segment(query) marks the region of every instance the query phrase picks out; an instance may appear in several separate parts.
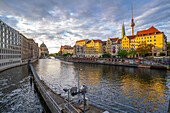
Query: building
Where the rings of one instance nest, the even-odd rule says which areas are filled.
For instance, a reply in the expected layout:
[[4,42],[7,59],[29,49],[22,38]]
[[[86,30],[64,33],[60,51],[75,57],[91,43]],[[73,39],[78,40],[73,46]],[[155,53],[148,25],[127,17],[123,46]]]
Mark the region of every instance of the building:
[[73,48],[73,55],[77,57],[85,57],[85,44],[87,43],[88,39],[84,39],[82,40],[76,41],[76,43]]
[[117,38],[108,38],[107,42],[106,43],[106,53],[110,53],[112,55],[117,55],[117,53],[121,48],[121,39],[120,41],[118,36]]
[[19,36],[19,32],[8,25],[2,21],[0,19],[0,41],[1,39],[0,44],[0,70],[5,68],[12,67],[16,65],[19,65],[21,62],[21,37]]
[[19,33],[20,39],[21,37],[21,41],[22,45],[21,43],[22,47],[21,52],[22,53],[22,57],[21,58],[22,62],[27,62],[28,60],[29,58],[30,60],[29,55],[31,52],[31,50],[29,48],[29,41],[23,34]]
[[106,53],[106,42],[108,41],[101,41],[103,42],[102,47],[102,53]]
[[161,32],[153,26],[146,30],[138,31],[137,32],[135,36],[134,33],[134,27],[135,25],[133,17],[133,7],[132,5],[132,10],[130,11],[132,11],[131,15],[132,17],[130,27],[131,25],[132,35],[128,36],[125,33],[125,29],[124,24],[123,22],[122,29],[122,38],[121,36],[122,42],[122,49],[124,49],[128,51],[132,49],[134,49],[134,50],[138,48],[138,45],[144,42],[146,42],[148,44],[153,44],[154,46],[152,50],[152,52],[148,53],[153,55],[151,56],[160,56],[158,55],[162,52],[166,54],[167,54],[167,38],[163,32]]
[[98,39],[94,40],[93,39],[88,41],[87,42],[85,48],[85,57],[98,57],[102,56],[103,52],[102,54],[103,51],[103,47],[102,49],[103,42],[102,41]]
[[42,56],[48,56],[49,54],[48,48],[47,47],[44,43],[44,42],[40,45],[41,55]]
[[61,46],[60,51],[60,55],[67,54],[68,53],[73,54],[73,47],[66,45],[65,46]]
[[31,59],[33,61],[37,60],[39,57],[39,50],[38,43],[34,43],[36,42],[32,39],[28,39],[29,41],[29,48],[30,52],[29,55],[29,59]]

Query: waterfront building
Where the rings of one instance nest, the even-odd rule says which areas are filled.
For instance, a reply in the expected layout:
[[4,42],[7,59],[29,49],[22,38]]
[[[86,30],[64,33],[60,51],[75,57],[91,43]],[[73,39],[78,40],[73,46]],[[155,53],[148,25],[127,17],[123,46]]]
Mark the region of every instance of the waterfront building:
[[40,44],[41,56],[48,56],[49,54],[48,48],[47,47],[44,43],[43,41],[41,45]]
[[85,51],[85,57],[98,57],[102,56],[103,52],[102,54],[103,48],[102,49],[103,42],[102,41],[98,39],[94,40],[93,39],[88,41],[87,40]]
[[161,32],[153,26],[152,27],[148,28],[150,29],[139,31],[138,30],[136,35],[128,36],[125,35],[123,39],[122,40],[122,48],[128,51],[133,48],[133,49],[137,49],[139,44],[143,43],[141,42],[146,42],[148,44],[153,44],[155,46],[152,51],[152,55],[156,56],[160,56],[158,55],[162,52],[166,54],[167,52],[167,47],[166,49],[167,43],[167,38],[163,32]]
[[117,55],[117,53],[121,48],[121,39],[120,41],[119,37],[115,38],[108,38],[108,39],[106,43],[106,53],[110,53],[112,55]]
[[36,42],[32,39],[28,39],[29,41],[29,49],[31,50],[29,54],[29,59],[31,59],[31,61],[34,61],[38,59],[39,57],[39,50],[38,43],[34,43]]
[[22,53],[22,57],[21,58],[22,62],[27,62],[28,60],[29,58],[30,60],[29,55],[30,53],[31,55],[31,50],[29,48],[29,41],[23,34],[19,33],[19,35],[21,39],[22,47],[21,51]]
[[77,57],[85,57],[85,44],[87,43],[88,39],[82,39],[84,40],[80,40],[76,41],[76,43],[73,48],[73,55]]
[[2,21],[0,19],[0,41],[1,39],[0,44],[0,70],[4,68],[12,67],[13,66],[17,65],[21,63],[21,37],[19,36],[19,32],[8,25]]
[[68,45],[63,45],[65,46],[61,46],[60,51],[60,55],[67,54],[68,53],[73,54],[73,47],[72,47]]
[[103,42],[102,47],[102,53],[106,53],[106,42],[108,41],[101,41]]

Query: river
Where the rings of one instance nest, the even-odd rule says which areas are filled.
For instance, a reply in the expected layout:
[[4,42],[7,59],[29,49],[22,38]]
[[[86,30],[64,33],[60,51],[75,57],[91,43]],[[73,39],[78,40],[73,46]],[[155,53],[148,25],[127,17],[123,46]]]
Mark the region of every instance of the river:
[[[168,109],[170,90],[170,72],[165,70],[160,70],[140,68],[123,67],[119,66],[114,66],[94,64],[76,63],[61,61],[57,59],[41,59],[33,65],[38,75],[48,84],[53,84],[57,88],[55,92],[60,93],[64,96],[68,95],[62,91],[63,88],[70,88],[78,85],[78,69],[80,69],[79,73],[80,81],[80,85],[84,84],[88,87],[88,91],[86,95],[90,104],[92,104],[107,110],[111,112],[132,112],[136,113],[137,112],[141,113],[146,112],[155,112],[166,113]],[[36,94],[31,90],[29,82],[29,78],[25,65],[20,67],[14,68],[0,73],[1,90],[0,91],[0,107],[4,109],[1,111],[11,111],[20,109],[23,110],[32,109],[29,112],[32,110],[36,110],[38,112],[42,112],[43,110],[41,105],[38,99]],[[30,107],[26,106],[30,105]]]

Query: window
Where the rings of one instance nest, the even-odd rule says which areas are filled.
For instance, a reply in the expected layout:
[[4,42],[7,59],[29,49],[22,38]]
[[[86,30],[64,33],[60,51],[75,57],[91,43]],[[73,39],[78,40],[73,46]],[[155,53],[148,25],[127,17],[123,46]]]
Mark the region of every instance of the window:
[[146,37],[145,38],[146,40]]
[[151,36],[150,37],[151,39]]
[[153,37],[156,38],[156,36]]
[[149,41],[152,42],[152,40]]
[[142,38],[143,40],[143,37]]
[[147,37],[148,39],[150,38],[148,37]]
[[149,40],[146,41],[149,42]]
[[153,44],[156,45],[156,43]]
[[156,39],[153,40],[156,41]]

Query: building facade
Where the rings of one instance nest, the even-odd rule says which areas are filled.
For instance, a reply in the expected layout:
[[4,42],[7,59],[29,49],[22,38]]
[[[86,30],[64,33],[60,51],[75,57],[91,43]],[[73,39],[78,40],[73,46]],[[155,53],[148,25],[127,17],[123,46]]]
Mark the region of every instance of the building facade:
[[21,37],[19,36],[19,32],[11,27],[7,25],[7,24],[0,20],[0,41],[1,39],[0,44],[0,69],[1,69],[14,66],[17,65],[21,63]]
[[121,48],[121,41],[120,43],[121,39],[120,41],[118,36],[117,38],[108,38],[107,42],[106,43],[106,53],[110,53],[112,55],[117,55],[117,53]]
[[[35,44],[34,40],[32,39],[31,38],[31,43],[29,39],[28,39],[23,35],[16,30],[11,27],[2,21],[0,20],[0,54],[0,70],[6,69],[12,67],[23,64],[28,62],[28,60],[37,60],[39,55],[37,55],[38,44]],[[32,52],[33,51],[35,52]]]
[[94,39],[90,40],[86,43],[85,53],[85,57],[98,57],[102,56],[103,52],[103,47],[102,49],[103,42],[102,41],[97,39],[98,40],[92,40]]
[[163,32],[161,32],[153,26],[146,30],[139,31],[138,30],[136,35],[128,36],[124,35],[124,37],[122,39],[122,49],[124,49],[128,51],[132,49],[137,49],[139,44],[144,43],[142,42],[146,42],[146,44],[153,44],[154,46],[152,50],[152,53],[150,53],[154,56],[160,56],[158,55],[162,52],[166,54],[167,52],[167,38]]
[[84,39],[82,40],[76,41],[76,43],[73,48],[73,55],[77,57],[85,57],[85,44],[87,43],[88,39]]
[[61,46],[60,51],[60,55],[63,55],[68,53],[73,54],[73,47],[66,45],[65,46]]

